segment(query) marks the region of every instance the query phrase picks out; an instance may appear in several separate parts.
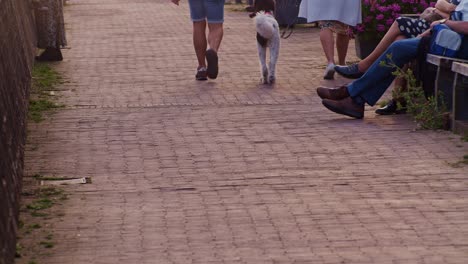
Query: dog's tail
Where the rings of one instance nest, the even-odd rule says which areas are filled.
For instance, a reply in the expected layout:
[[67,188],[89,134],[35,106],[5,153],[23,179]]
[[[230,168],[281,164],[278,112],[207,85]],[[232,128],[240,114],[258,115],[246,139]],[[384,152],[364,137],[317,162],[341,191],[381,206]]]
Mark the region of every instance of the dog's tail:
[[271,39],[274,35],[277,30],[279,30],[275,27],[277,27],[276,23],[274,23],[274,18],[270,17],[272,16],[267,15],[263,12],[258,12],[255,17],[254,24],[255,22],[257,32],[258,34],[267,39]]

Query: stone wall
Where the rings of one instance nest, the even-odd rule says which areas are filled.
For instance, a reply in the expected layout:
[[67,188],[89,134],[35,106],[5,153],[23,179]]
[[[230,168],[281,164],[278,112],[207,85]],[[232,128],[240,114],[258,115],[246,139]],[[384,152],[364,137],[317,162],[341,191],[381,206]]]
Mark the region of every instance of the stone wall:
[[0,264],[9,264],[14,262],[17,223],[19,210],[19,202],[23,172],[23,165],[24,149],[26,138],[26,121],[28,97],[31,80],[31,71],[35,50],[35,33],[30,0],[0,0],[0,235]]

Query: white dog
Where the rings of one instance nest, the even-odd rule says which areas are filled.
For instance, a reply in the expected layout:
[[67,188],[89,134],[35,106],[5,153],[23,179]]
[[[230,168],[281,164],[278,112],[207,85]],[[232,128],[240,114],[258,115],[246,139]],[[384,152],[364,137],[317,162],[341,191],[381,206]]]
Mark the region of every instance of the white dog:
[[[265,84],[271,84],[275,82],[276,77],[275,73],[276,69],[276,64],[278,59],[280,46],[280,35],[279,26],[272,12],[268,10],[261,10],[256,13],[255,16],[254,22],[256,26],[257,36],[257,44],[260,63],[261,69],[261,82]],[[267,68],[266,59],[267,48],[271,49],[270,50],[270,60]]]

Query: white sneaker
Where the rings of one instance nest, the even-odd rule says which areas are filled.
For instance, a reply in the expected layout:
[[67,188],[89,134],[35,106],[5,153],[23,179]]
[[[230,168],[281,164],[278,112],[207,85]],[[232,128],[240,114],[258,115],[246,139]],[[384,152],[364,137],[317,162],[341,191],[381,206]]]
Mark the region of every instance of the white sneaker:
[[324,77],[322,78],[329,80],[334,78],[335,69],[334,71],[335,64],[331,63],[329,64],[328,64],[326,68],[324,73]]

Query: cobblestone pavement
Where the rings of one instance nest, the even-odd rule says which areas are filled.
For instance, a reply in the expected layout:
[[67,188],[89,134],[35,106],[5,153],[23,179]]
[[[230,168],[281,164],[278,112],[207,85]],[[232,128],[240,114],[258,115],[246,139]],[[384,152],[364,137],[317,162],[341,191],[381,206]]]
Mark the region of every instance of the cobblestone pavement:
[[[289,39],[283,40],[278,68],[278,82],[274,88],[259,85],[259,70],[252,22],[245,12],[234,12],[231,5],[226,7],[225,36],[220,53],[220,75],[216,81],[198,82],[194,80],[196,62],[191,42],[191,27],[186,0],[178,7],[164,0],[70,0],[65,8],[70,49],[64,51],[65,60],[55,67],[69,81],[61,86],[60,99],[67,107],[42,123],[30,125],[30,140],[38,143],[37,150],[27,149],[26,167],[28,175],[39,174],[66,177],[92,177],[92,184],[67,186],[70,198],[64,205],[64,214],[54,226],[54,239],[58,240],[50,255],[39,256],[38,263],[154,263],[158,264],[175,263],[249,263],[468,263],[468,167],[451,166],[468,154],[468,144],[449,132],[414,131],[415,125],[405,116],[379,117],[368,106],[364,120],[354,120],[331,113],[322,106],[314,88],[321,83],[331,85],[347,82],[342,79],[327,83],[321,79],[324,61],[316,28],[297,28]],[[349,60],[356,60],[351,44]]]

